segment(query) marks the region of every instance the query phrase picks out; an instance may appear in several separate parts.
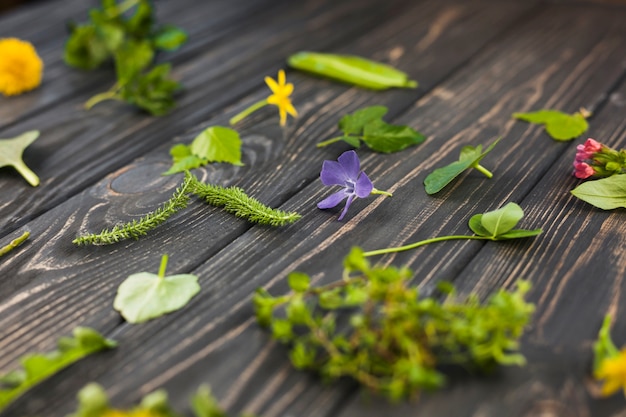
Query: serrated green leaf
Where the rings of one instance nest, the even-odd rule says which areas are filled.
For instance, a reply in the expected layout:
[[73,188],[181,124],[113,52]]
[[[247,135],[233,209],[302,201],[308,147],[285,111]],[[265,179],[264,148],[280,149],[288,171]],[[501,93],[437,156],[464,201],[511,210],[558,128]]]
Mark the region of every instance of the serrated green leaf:
[[31,186],[38,186],[40,181],[38,177],[23,161],[23,151],[38,138],[40,134],[39,131],[29,131],[11,139],[0,139],[0,168],[10,166],[14,168],[28,181]]
[[171,175],[177,173],[191,170],[202,166],[207,164],[207,161],[195,155],[190,155],[185,157],[177,159],[175,157],[175,161],[173,164],[167,171],[162,174],[164,176]]
[[86,356],[99,351],[117,346],[116,342],[105,338],[96,331],[85,327],[76,327],[73,332],[73,338],[66,338],[59,341],[59,346],[57,350],[46,354],[30,354],[23,357],[21,361],[24,369],[12,372],[7,376],[0,379],[12,381],[8,388],[0,388],[0,411],[15,399],[29,389],[55,373]]
[[387,107],[383,106],[370,106],[356,111],[352,114],[348,114],[342,117],[339,122],[339,129],[343,131],[345,136],[352,135],[360,135],[367,124],[373,121],[380,120],[388,111]]
[[148,41],[128,41],[119,47],[115,52],[115,56],[116,70],[119,84],[124,85],[140,73],[150,65],[154,57],[154,51]]
[[186,305],[200,290],[197,276],[186,274],[165,276],[165,267],[162,265],[168,261],[164,255],[159,275],[146,272],[137,273],[130,276],[120,285],[114,303],[114,309],[120,312],[125,320],[131,323],[141,323],[180,309]]
[[151,71],[146,74],[137,74],[128,83],[124,85],[120,93],[123,99],[132,104],[134,104],[155,116],[159,116],[167,113],[175,105],[173,95],[180,87],[179,83],[168,78],[171,67],[168,63],[155,66]]
[[407,126],[390,125],[381,120],[377,120],[366,124],[364,128],[363,139],[364,143],[371,149],[377,152],[388,153],[398,152],[410,146],[421,143],[425,140],[425,136]]
[[512,230],[523,217],[524,215],[523,211],[519,205],[512,202],[499,209],[484,213],[481,218],[481,225],[493,236],[499,236]]
[[189,146],[184,144],[176,144],[171,148],[169,152],[172,157],[174,162],[176,162],[182,159],[192,155],[192,154],[191,150]]
[[220,126],[214,126],[206,129],[197,136],[193,141],[191,145],[191,152],[195,155],[210,162],[226,162],[235,165],[243,165],[241,161],[241,140],[238,133],[232,129]]
[[588,123],[585,118],[581,113],[569,114],[554,110],[540,110],[540,111],[525,113],[514,113],[513,117],[519,120],[545,125],[546,132],[555,140],[564,141],[573,139],[581,135],[588,130]]
[[177,49],[184,44],[187,40],[188,36],[186,32],[179,28],[171,25],[165,25],[159,30],[155,36],[154,40],[154,44],[156,48],[163,50],[169,51],[173,51]]
[[483,168],[479,166],[481,160],[492,151],[495,146],[502,138],[497,138],[482,154],[482,144],[475,147],[467,145],[462,148],[460,152],[459,160],[441,168],[437,168],[426,177],[424,181],[425,189],[428,195],[434,194],[440,191],[447,185],[453,181],[456,177],[469,168]]
[[98,37],[95,26],[91,25],[79,25],[74,27],[70,36],[65,46],[63,58],[66,64],[73,67],[85,70],[91,70],[97,68],[105,62],[111,55],[111,54],[105,43]]
[[594,206],[604,210],[610,210],[618,208],[626,208],[626,174],[620,174],[601,179],[584,182],[570,192],[578,198]]
[[417,82],[409,79],[407,74],[388,65],[373,61],[357,56],[329,54],[309,52],[300,52],[288,57],[288,66],[315,74],[358,86],[378,90],[382,90],[394,87],[417,88]]

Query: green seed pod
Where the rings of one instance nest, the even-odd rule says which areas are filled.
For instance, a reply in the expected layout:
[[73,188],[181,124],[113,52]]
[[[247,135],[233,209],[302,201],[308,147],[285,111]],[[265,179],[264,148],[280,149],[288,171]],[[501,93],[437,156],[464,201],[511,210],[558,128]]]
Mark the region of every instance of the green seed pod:
[[288,57],[288,63],[291,67],[358,86],[378,90],[382,90],[394,87],[415,88],[418,84],[415,80],[410,80],[407,74],[387,65],[362,58],[357,56],[328,54],[308,52],[300,52]]

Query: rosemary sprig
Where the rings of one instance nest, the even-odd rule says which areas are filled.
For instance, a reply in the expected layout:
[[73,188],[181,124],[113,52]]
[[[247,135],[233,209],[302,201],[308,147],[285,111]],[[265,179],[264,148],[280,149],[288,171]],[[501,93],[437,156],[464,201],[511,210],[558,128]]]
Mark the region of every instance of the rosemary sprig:
[[85,244],[102,245],[112,244],[124,240],[132,238],[137,239],[163,223],[170,217],[181,209],[186,208],[189,202],[189,194],[192,182],[192,177],[186,175],[182,185],[178,187],[170,199],[164,203],[156,210],[147,214],[139,219],[121,225],[117,225],[110,230],[106,229],[98,234],[91,234],[79,237],[73,240],[73,243],[79,245]]
[[288,212],[268,207],[256,199],[247,195],[243,189],[236,187],[224,187],[203,183],[190,174],[186,173],[186,178],[191,177],[192,181],[193,193],[207,203],[216,207],[221,207],[228,212],[251,222],[264,225],[281,226],[292,223],[301,218],[300,214],[293,212]]

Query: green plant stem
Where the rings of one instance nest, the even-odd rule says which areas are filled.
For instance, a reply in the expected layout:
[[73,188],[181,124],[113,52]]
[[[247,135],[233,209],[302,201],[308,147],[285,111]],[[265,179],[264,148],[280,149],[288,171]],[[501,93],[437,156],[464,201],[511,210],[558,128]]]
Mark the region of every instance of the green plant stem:
[[388,197],[392,197],[393,196],[392,193],[383,190],[379,190],[375,188],[372,189],[371,194],[379,195],[383,195]]
[[452,240],[460,240],[464,239],[473,240],[494,240],[492,237],[472,235],[473,236],[465,235],[451,235],[428,239],[403,246],[397,247],[387,248],[362,253],[366,257],[392,253],[404,251],[412,249],[432,243],[443,241]]
[[160,266],[158,274],[159,278],[164,279],[168,261],[168,255],[166,254],[165,253],[162,257]]
[[331,139],[317,143],[316,147],[321,148],[332,144],[343,140],[343,137],[336,137]]
[[84,106],[86,110],[90,110],[94,106],[99,103],[103,101],[110,100],[123,100],[118,94],[122,87],[116,83],[111,89],[105,92],[101,93],[95,95],[85,102]]
[[0,249],[0,256],[2,256],[6,254],[20,245],[25,241],[27,240],[30,235],[31,234],[27,231],[26,231],[19,237],[10,242],[9,244],[1,248]]
[[472,167],[474,168],[483,174],[488,178],[492,178],[493,176],[493,174],[488,170],[479,164],[476,164],[476,165]]
[[234,125],[241,121],[248,116],[254,112],[267,105],[268,103],[266,98],[252,105],[244,110],[233,117],[229,120],[230,125]]
[[40,180],[38,176],[21,160],[14,162],[13,166],[31,186],[35,187],[40,184]]

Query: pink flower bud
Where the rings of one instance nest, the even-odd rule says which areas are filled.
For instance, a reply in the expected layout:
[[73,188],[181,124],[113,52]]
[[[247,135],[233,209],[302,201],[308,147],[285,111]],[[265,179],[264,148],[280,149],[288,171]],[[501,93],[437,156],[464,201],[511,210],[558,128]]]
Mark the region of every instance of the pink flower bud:
[[591,177],[595,172],[593,168],[588,164],[584,162],[575,161],[574,164],[575,171],[574,174],[577,178],[581,179],[585,179]]

